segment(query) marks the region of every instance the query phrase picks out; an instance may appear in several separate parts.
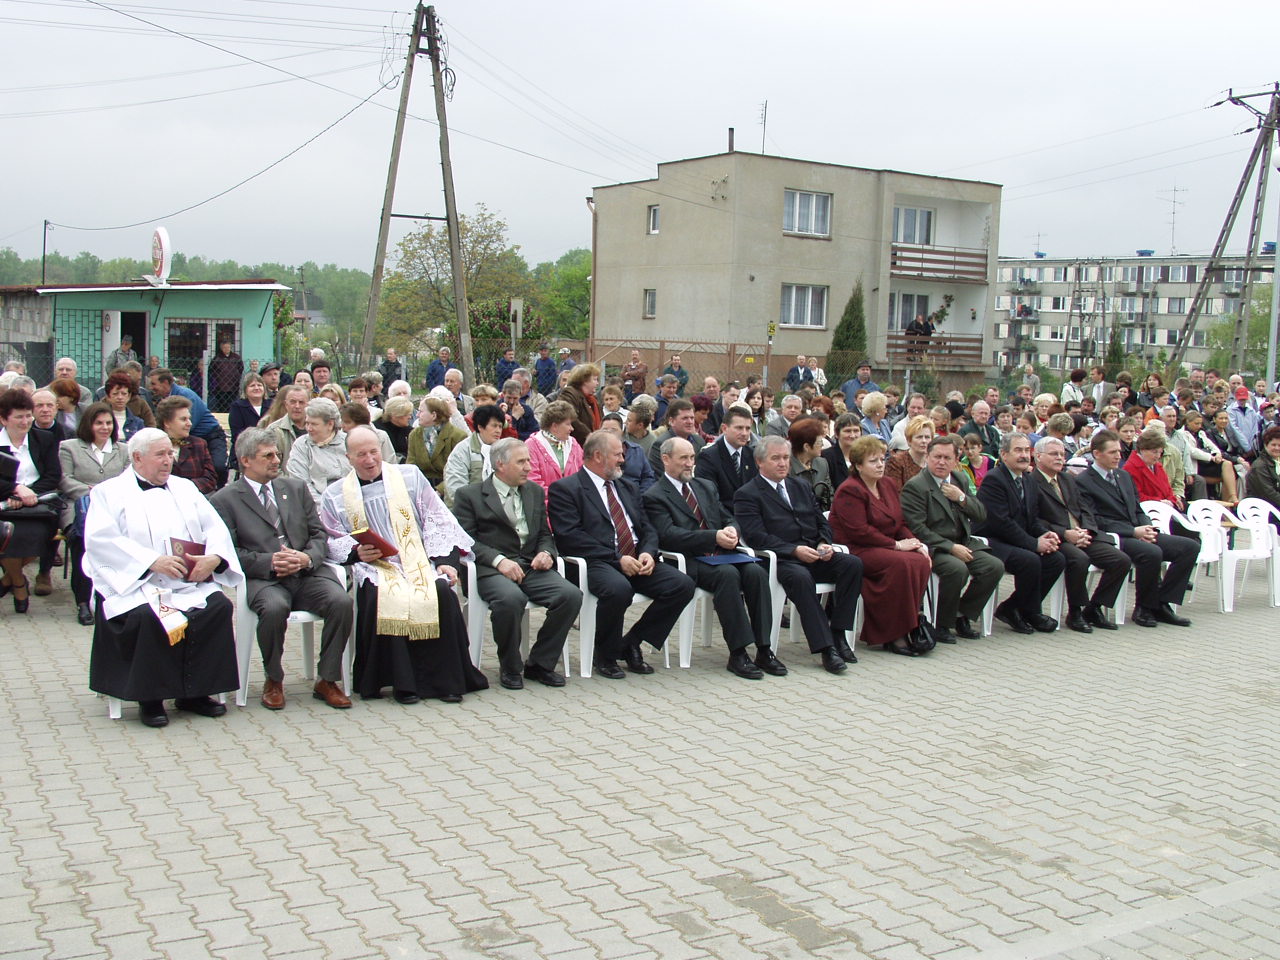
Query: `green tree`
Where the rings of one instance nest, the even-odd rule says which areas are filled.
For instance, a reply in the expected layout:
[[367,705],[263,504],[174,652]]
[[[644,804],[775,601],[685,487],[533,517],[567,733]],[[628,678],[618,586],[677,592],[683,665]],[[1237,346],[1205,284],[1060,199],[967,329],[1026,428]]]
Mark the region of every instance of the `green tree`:
[[862,279],[859,278],[845,307],[840,321],[833,335],[831,346],[831,351],[845,351],[853,353],[865,354],[867,349],[867,335],[864,292]]
[[[1247,305],[1248,313],[1242,370],[1255,374],[1262,372],[1266,363],[1270,324],[1272,284],[1256,284],[1253,289],[1251,303]],[[1206,366],[1234,372],[1231,362],[1232,347],[1235,331],[1236,318],[1234,312],[1218,317],[1207,325],[1205,341],[1210,353]]]
[[[435,329],[446,328],[455,314],[452,271],[447,230],[432,224],[405,237],[397,246],[396,267],[387,273],[379,307],[378,332],[387,342],[422,348],[435,345]],[[507,223],[480,203],[474,214],[459,216],[459,236],[468,300],[473,303],[530,296],[533,286],[527,263],[507,237]]]
[[[540,263],[533,271],[534,290],[530,302],[546,321],[548,333],[578,339],[588,337],[590,325],[590,279],[592,267],[591,250],[575,247],[553,262]],[[526,324],[526,336],[532,338],[529,332]]]
[[1118,325],[1113,323],[1104,360],[1105,378],[1109,381],[1114,382],[1115,374],[1125,366],[1126,360],[1123,338]]

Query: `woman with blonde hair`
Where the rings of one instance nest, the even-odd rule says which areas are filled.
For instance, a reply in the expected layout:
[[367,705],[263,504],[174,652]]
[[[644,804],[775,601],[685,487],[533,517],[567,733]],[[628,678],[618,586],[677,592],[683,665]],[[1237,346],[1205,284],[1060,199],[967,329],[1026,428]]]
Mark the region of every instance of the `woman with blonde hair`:
[[886,420],[887,400],[885,395],[877,390],[866,395],[863,399],[860,407],[863,418],[862,426],[864,435],[869,436],[878,436],[888,446],[892,438],[892,429]]
[[884,469],[884,476],[895,481],[899,490],[913,477],[924,468],[928,446],[935,435],[934,421],[922,414],[911,419],[903,430],[908,444],[907,449],[895,452],[889,459]]
[[529,480],[539,485],[544,491],[544,499],[552,483],[583,468],[583,449],[573,435],[573,428],[576,412],[571,404],[561,399],[548,403],[540,419],[540,430],[525,441],[529,451],[531,464]]

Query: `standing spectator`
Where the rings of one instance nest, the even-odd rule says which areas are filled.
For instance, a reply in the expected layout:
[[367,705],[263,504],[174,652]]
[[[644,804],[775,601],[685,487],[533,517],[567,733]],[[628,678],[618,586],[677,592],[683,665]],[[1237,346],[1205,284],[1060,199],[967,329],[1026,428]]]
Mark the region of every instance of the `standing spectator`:
[[313,363],[310,372],[315,394],[319,397],[325,387],[332,385],[332,372],[330,363],[326,360],[321,359]]
[[622,372],[626,401],[629,405],[634,396],[645,393],[647,387],[648,365],[642,360],[639,350],[632,350],[629,362],[623,367]]
[[659,380],[659,388],[653,420],[659,423],[665,421],[667,410],[671,402],[680,397],[681,384],[676,376],[669,374],[664,374]]
[[265,390],[264,400],[269,405],[273,403],[282,385],[282,366],[278,362],[272,361],[263,366],[260,375],[263,379]]
[[922,314],[917,314],[913,320],[908,324],[904,331],[908,339],[907,353],[910,358],[916,362],[920,361],[927,351],[929,339],[936,329],[931,319]]
[[393,348],[387,348],[384,359],[379,365],[378,370],[384,383],[389,385],[397,380],[403,380],[407,379],[404,363],[398,359],[397,351]]
[[1041,388],[1041,378],[1036,374],[1034,365],[1028,362],[1023,369],[1024,377],[1023,375],[1022,385],[1028,387],[1031,395],[1039,394]]
[[[688,371],[683,368],[681,358],[679,354],[673,354],[669,363],[663,370],[663,376],[675,376],[678,386],[675,392],[675,396],[683,398],[689,377]],[[661,416],[657,419],[661,420]]]
[[558,367],[558,372],[562,374],[571,370],[577,365],[576,361],[572,358],[572,351],[567,347],[562,347],[559,352],[560,360]]
[[819,367],[817,357],[812,355],[807,358],[807,366],[811,374],[812,381],[821,393],[825,393],[828,381],[824,369]]
[[438,349],[437,357],[432,360],[428,368],[425,380],[425,386],[428,391],[437,386],[444,385],[446,372],[450,369],[456,369],[456,365],[451,362],[452,355],[450,347],[443,346]]
[[1235,403],[1228,408],[1229,424],[1228,431],[1232,444],[1246,460],[1252,461],[1257,451],[1257,442],[1263,426],[1263,419],[1250,402],[1250,392],[1244,385],[1235,389]]
[[847,404],[851,398],[855,398],[858,391],[863,390],[869,393],[880,392],[880,387],[871,380],[872,368],[869,360],[864,359],[860,361],[856,369],[856,376],[842,384],[840,390],[845,394]]
[[788,370],[784,380],[784,387],[790,393],[795,393],[799,391],[801,385],[806,382],[813,382],[813,372],[808,368],[806,355],[801,354],[796,356],[796,363]]
[[132,336],[126,333],[121,336],[120,345],[109,353],[104,364],[105,369],[108,374],[130,361],[137,362],[138,358],[136,351],[132,349]]
[[557,369],[555,360],[550,357],[550,346],[544,343],[539,346],[539,356],[534,365],[538,393],[544,396],[553,391],[556,387]]
[[240,356],[233,351],[233,343],[229,340],[224,340],[220,343],[218,353],[210,363],[208,371],[208,384],[210,392],[210,408],[218,412],[228,412],[240,389],[241,379],[244,372],[244,364]]
[[513,348],[508,348],[503,351],[501,358],[495,364],[495,384],[503,385],[513,377],[514,371],[520,366],[515,357],[515,352]]

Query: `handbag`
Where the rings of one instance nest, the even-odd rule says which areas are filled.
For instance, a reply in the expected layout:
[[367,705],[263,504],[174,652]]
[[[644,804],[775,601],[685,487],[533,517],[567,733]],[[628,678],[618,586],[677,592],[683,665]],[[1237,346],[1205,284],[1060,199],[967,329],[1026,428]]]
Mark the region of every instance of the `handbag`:
[[909,649],[916,654],[923,654],[931,652],[937,646],[937,638],[936,627],[926,619],[921,616],[917,626],[908,633],[906,639]]

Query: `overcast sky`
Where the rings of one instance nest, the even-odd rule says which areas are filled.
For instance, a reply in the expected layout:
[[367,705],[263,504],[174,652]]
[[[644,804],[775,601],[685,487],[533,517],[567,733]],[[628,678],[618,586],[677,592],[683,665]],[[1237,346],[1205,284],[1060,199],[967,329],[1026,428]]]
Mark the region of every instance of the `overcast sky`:
[[[483,202],[505,219],[531,265],[591,243],[586,199],[595,185],[654,176],[656,162],[723,151],[728,126],[737,128],[737,146],[789,157],[991,181],[1004,185],[1000,254],[1130,255],[1139,247],[1170,251],[1170,211],[1177,210],[1177,251],[1203,254],[1211,248],[1253,142],[1252,116],[1234,104],[1206,109],[1227,91],[1258,92],[1280,78],[1275,50],[1280,11],[1267,4],[1250,7],[1243,31],[1228,11],[1191,3],[959,4],[922,0],[906,5],[795,0],[787,5],[747,0],[653,0],[644,4],[576,1],[446,0],[438,7],[457,84],[449,111],[458,202],[463,213]],[[86,0],[0,0],[1,246],[38,256],[42,220],[89,228],[163,219],[179,251],[220,259],[371,266],[399,88],[392,83],[307,146],[302,145],[402,72],[412,11],[375,3],[242,0],[97,3]],[[407,125],[395,211],[443,214],[429,61],[418,58]],[[50,250],[149,257],[150,224],[92,233],[58,227],[49,236]],[[211,197],[283,157],[283,162],[246,185],[189,212],[167,215]],[[1272,180],[1264,238],[1274,239],[1280,177]],[[1230,248],[1245,246],[1246,212]],[[767,132],[758,122],[768,100]]]

